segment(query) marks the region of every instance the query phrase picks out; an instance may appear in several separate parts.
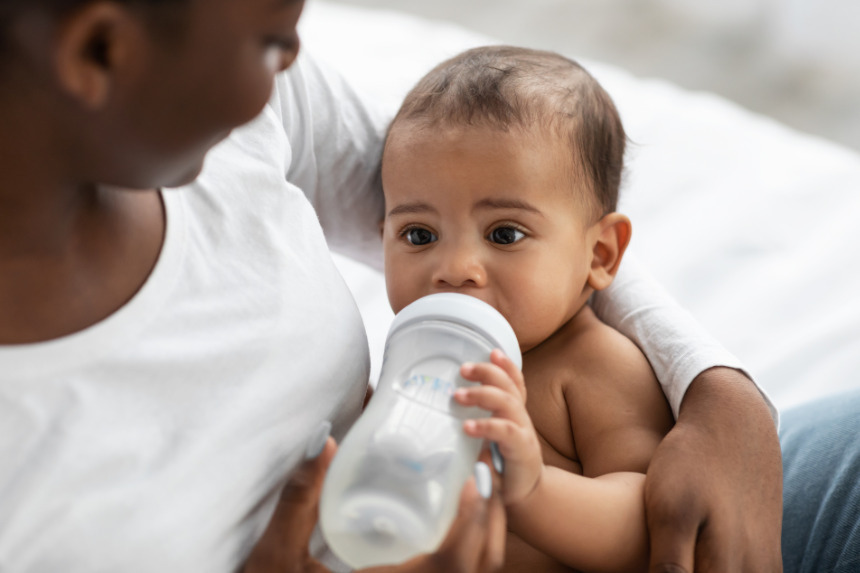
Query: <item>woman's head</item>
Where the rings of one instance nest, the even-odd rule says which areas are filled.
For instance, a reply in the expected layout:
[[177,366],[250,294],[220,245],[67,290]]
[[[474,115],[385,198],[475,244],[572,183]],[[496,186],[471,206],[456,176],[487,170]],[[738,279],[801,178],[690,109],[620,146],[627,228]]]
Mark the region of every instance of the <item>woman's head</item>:
[[51,152],[50,162],[67,170],[66,178],[127,187],[171,186],[187,182],[199,172],[205,153],[233,128],[253,118],[267,101],[275,73],[291,64],[298,51],[297,23],[304,1],[300,0],[0,0],[0,114],[14,112],[18,118],[25,117],[31,137],[40,137],[40,148]]

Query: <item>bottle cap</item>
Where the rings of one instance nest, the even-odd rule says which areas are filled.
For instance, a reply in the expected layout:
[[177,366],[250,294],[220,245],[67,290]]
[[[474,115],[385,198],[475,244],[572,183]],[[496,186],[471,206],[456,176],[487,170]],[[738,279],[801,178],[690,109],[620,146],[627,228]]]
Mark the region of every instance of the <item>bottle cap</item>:
[[474,297],[458,293],[438,293],[423,297],[406,306],[395,316],[388,333],[389,338],[396,330],[420,320],[435,320],[446,321],[462,325],[477,331],[498,346],[518,368],[522,369],[522,359],[516,335],[507,320],[492,306]]

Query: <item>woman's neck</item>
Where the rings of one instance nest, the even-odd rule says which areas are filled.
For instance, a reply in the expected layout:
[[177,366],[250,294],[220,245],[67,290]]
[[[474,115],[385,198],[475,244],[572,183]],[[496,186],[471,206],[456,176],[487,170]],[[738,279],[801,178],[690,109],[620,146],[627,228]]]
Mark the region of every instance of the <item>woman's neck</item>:
[[107,160],[88,129],[86,113],[70,103],[65,95],[52,87],[51,78],[23,72],[21,67],[6,70],[0,90],[0,233],[0,344],[15,344],[42,341],[73,333],[99,322],[120,308],[139,290],[151,272],[160,252],[165,230],[164,210],[159,192],[109,189],[92,182],[99,179],[99,166]]
[[50,189],[45,173],[33,172],[28,186],[20,171],[12,170],[0,176],[0,344],[16,344],[42,341],[73,333],[102,320],[124,305],[144,283],[155,265],[163,240],[165,225],[163,205],[157,191],[126,191],[102,188],[91,184],[66,185],[56,184]]

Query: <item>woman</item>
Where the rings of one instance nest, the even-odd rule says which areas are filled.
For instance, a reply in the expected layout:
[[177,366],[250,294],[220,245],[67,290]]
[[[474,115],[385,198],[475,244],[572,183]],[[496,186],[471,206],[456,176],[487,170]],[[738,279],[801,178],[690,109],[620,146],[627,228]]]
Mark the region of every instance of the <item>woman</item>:
[[[336,77],[298,54],[297,23],[301,0],[3,0],[0,6],[0,150],[0,446],[0,565],[12,571],[228,571],[241,567],[271,517],[284,476],[294,476],[248,567],[318,568],[307,552],[319,480],[335,447],[329,443],[315,461],[314,433],[330,421],[338,438],[360,412],[369,362],[360,317],[328,254],[328,244],[369,260],[376,255],[380,196],[373,184],[385,122]],[[735,569],[774,569],[779,561],[779,448],[767,404],[721,349],[713,351],[693,327],[673,325],[674,309],[653,297],[635,273],[597,305],[605,318],[642,343],[658,373],[683,372],[664,383],[679,420],[648,469],[647,499],[654,566],[713,562]],[[487,570],[498,563],[505,524],[496,496],[483,499],[472,484],[465,489],[459,518],[441,551],[395,570]],[[680,346],[666,347],[637,335],[656,327],[675,334]]]

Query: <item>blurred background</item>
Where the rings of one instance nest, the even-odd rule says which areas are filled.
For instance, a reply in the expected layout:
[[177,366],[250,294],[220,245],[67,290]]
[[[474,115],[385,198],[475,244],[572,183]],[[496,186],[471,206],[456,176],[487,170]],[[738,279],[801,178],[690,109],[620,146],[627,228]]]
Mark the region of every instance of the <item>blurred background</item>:
[[770,116],[798,130],[828,139],[860,151],[860,0],[337,0],[340,4],[391,9],[459,24],[507,43],[554,50],[573,57],[588,58],[619,66],[641,77],[662,77],[690,90],[704,90],[717,93],[753,111]]

